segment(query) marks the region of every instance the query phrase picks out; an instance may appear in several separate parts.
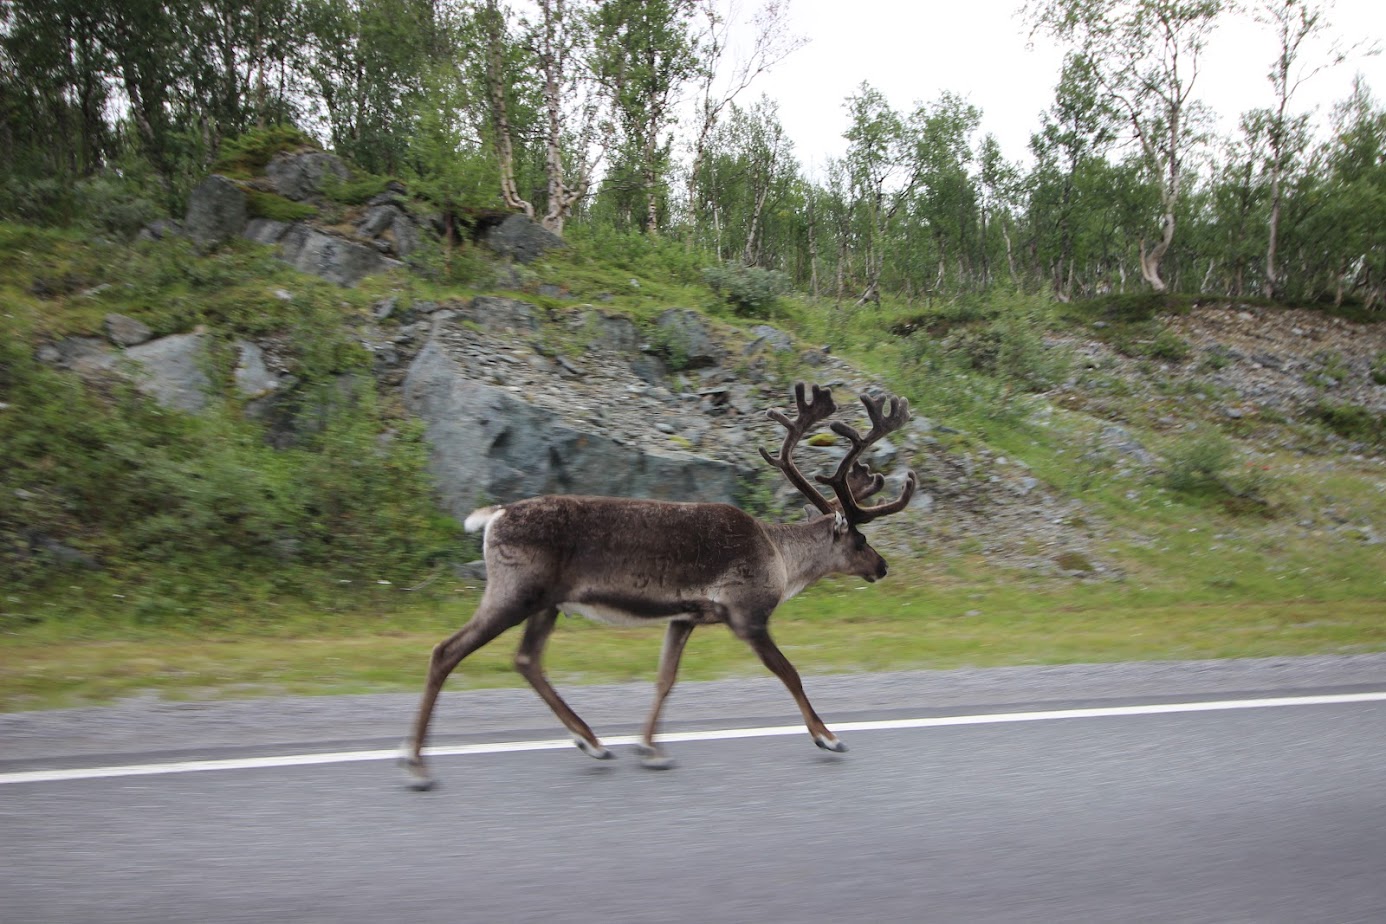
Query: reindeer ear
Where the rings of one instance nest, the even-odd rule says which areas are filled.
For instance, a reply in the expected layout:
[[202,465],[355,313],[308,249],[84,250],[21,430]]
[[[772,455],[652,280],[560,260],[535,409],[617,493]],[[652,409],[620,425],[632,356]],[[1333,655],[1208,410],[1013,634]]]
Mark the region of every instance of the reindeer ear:
[[850,528],[850,524],[844,514],[840,511],[833,512],[834,524],[834,536],[839,537],[847,534]]

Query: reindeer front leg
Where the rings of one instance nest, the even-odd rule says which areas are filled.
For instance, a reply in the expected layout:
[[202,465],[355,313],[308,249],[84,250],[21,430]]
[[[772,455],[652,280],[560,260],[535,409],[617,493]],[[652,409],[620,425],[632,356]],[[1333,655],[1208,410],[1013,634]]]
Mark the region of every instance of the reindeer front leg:
[[842,753],[848,750],[845,744],[830,731],[815,711],[804,692],[798,672],[774,643],[765,625],[740,627],[733,625],[733,631],[750,646],[766,666],[781,679],[799,706],[808,730],[818,747],[836,753]]

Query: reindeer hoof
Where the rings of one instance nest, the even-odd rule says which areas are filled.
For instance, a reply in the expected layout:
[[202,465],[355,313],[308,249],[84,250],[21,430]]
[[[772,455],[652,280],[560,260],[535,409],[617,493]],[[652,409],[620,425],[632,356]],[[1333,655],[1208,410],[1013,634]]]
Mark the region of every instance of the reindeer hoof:
[[835,753],[846,753],[848,749],[844,742],[835,737],[830,738],[825,736],[814,736],[814,741],[819,748]]
[[595,759],[602,760],[609,760],[615,757],[614,753],[604,747],[575,736],[573,740],[575,745],[585,754]]
[[398,765],[404,776],[404,781],[407,788],[416,791],[428,791],[436,787],[436,782],[428,773],[421,760],[414,759],[407,757],[401,757],[398,761]]
[[666,770],[675,766],[675,761],[658,749],[644,745],[636,745],[636,750],[641,759],[641,764],[644,768],[654,770]]

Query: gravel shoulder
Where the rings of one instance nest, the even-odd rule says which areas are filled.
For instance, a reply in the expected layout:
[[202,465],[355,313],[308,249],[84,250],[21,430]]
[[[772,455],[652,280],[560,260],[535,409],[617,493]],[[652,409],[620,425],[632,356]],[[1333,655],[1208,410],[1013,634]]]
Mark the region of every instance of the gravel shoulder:
[[[826,721],[1029,707],[1035,704],[1127,700],[1154,701],[1251,695],[1292,695],[1320,690],[1386,689],[1386,653],[1365,655],[996,668],[807,676],[805,689]],[[223,702],[171,702],[144,697],[109,706],[0,715],[0,766],[12,769],[38,762],[156,754],[197,755],[229,750],[284,748],[300,751],[350,746],[390,747],[404,736],[418,699],[410,693],[261,699]],[[533,692],[527,689],[443,692],[433,728],[435,743],[477,738],[562,737],[563,729]],[[665,710],[666,728],[798,722],[792,699],[776,678],[769,677],[680,684]],[[650,704],[650,683],[568,686],[558,683],[565,697],[601,736],[634,731]]]

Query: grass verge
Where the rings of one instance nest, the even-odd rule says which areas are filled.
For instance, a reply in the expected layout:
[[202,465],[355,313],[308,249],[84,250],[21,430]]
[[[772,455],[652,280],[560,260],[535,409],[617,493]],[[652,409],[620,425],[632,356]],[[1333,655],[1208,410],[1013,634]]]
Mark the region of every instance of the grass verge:
[[[1043,590],[1004,581],[990,585],[941,580],[933,590],[908,582],[891,589],[829,581],[783,606],[772,624],[781,647],[805,674],[914,669],[1358,653],[1386,650],[1386,594],[1377,599],[1214,600],[1174,603],[1160,594],[1123,586],[1065,586]],[[174,700],[414,691],[420,688],[430,649],[470,615],[476,592],[464,590],[444,605],[435,599],[382,616],[351,615],[312,628],[290,615],[284,623],[262,623],[260,630],[93,632],[61,639],[41,634],[0,637],[0,710],[10,711],[98,704],[149,693]],[[545,665],[557,685],[653,679],[660,643],[659,629],[616,629],[564,618],[549,647]],[[747,648],[718,626],[694,634],[679,676],[687,681],[763,675],[764,670]],[[510,665],[517,636],[502,639],[470,657],[448,682],[451,689],[524,685]]]

